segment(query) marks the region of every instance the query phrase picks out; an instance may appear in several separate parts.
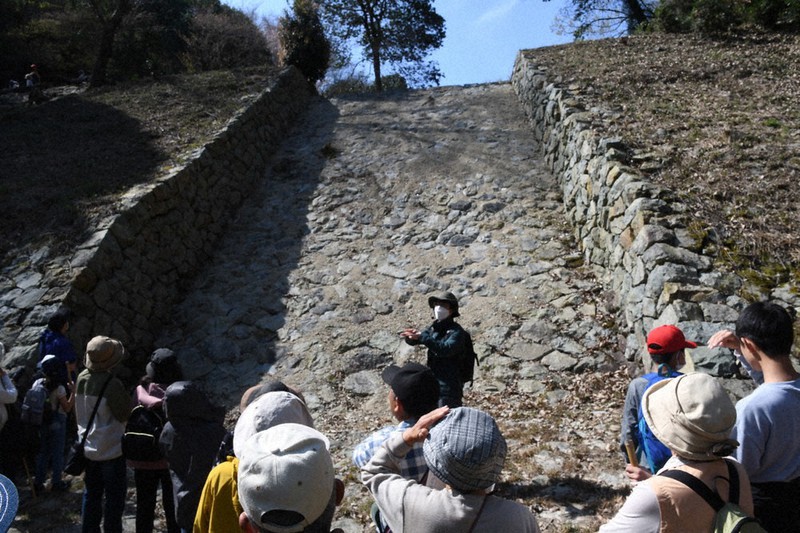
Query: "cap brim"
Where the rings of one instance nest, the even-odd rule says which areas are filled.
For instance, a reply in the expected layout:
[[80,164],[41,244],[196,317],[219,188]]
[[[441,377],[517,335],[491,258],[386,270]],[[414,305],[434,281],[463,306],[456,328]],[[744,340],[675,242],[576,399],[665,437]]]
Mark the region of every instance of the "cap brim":
[[698,344],[698,343],[692,341],[686,340],[685,339],[685,344],[684,348],[697,348]]

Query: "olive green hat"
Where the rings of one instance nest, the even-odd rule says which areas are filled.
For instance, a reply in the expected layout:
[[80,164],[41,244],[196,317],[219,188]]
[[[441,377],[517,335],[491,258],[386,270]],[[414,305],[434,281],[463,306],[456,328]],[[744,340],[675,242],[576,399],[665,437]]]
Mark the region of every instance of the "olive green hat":
[[440,302],[444,302],[450,304],[452,307],[452,312],[451,316],[454,318],[460,316],[459,309],[459,305],[458,301],[456,297],[453,293],[449,292],[442,293],[437,293],[433,295],[428,298],[429,307],[433,308]]

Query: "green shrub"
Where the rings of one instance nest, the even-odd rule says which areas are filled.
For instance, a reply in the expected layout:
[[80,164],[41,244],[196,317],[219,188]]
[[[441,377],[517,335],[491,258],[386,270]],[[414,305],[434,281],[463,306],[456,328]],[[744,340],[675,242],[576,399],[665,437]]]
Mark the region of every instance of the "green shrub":
[[651,30],[675,33],[693,32],[709,35],[721,34],[742,25],[753,25],[768,30],[780,29],[794,31],[800,30],[800,0],[664,0],[659,5],[649,26]]
[[374,86],[365,74],[354,71],[344,74],[340,71],[333,74],[332,79],[326,82],[323,86],[321,91],[324,96],[329,97],[364,94],[374,92]]
[[777,29],[782,28],[795,31],[800,30],[800,0],[752,0],[744,4],[744,10],[747,21],[758,25],[766,29]]
[[406,79],[400,74],[396,73],[386,76],[382,76],[382,83],[384,91],[405,91],[409,88]]
[[652,22],[648,25],[648,29],[668,33],[687,33],[691,31],[691,14],[693,6],[693,0],[664,0],[656,10]]
[[190,32],[186,39],[186,51],[182,58],[183,63],[188,71],[204,71],[271,64],[272,60],[265,37],[254,23],[241,12],[232,10],[220,12],[202,11],[195,14],[191,21]]
[[316,4],[311,0],[294,0],[293,13],[286,13],[279,21],[278,33],[283,55],[282,60],[283,64],[296,66],[303,74],[310,83],[314,84],[323,78],[329,66],[331,55],[331,44],[325,35]]
[[711,35],[724,33],[728,32],[731,28],[741,22],[740,18],[737,14],[737,0],[695,0],[691,15],[693,20],[692,25],[692,29],[697,33]]

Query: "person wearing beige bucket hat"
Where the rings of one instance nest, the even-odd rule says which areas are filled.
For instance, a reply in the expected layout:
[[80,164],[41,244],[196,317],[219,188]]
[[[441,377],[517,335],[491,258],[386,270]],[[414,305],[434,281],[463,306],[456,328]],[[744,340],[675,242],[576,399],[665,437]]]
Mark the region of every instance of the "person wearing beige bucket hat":
[[728,501],[732,486],[730,466],[738,477],[738,504],[746,514],[753,516],[753,505],[749,479],[742,465],[728,457],[739,444],[729,436],[736,422],[736,410],[726,391],[716,379],[706,374],[694,373],[673,378],[669,378],[654,384],[646,391],[642,400],[643,413],[654,434],[672,451],[673,455],[656,475],[636,485],[631,494],[612,520],[600,528],[600,533],[637,532],[668,532],[712,531],[716,512],[704,499],[691,488],[673,477],[671,471],[682,471],[698,479],[724,501]]
[[97,336],[90,340],[87,346],[84,363],[87,368],[94,372],[100,372],[109,371],[122,361],[126,355],[125,349],[122,343],[115,339],[104,336]]
[[[85,358],[86,368],[79,374],[75,387],[75,407],[79,437],[85,434],[84,452],[87,462],[84,477],[84,490],[82,510],[83,531],[100,531],[101,520],[105,532],[122,531],[122,514],[124,509],[127,485],[125,459],[122,453],[121,440],[130,411],[131,398],[123,383],[111,371],[120,364],[126,356],[126,351],[121,341],[105,336],[96,336],[87,343]],[[96,413],[91,424],[89,423],[96,406]]]

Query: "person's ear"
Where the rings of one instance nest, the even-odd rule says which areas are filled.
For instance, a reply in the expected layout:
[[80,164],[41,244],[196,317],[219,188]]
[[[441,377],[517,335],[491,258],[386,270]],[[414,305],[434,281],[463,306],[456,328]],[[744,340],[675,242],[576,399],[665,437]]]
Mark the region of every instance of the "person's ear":
[[250,522],[245,512],[242,512],[239,516],[239,524],[242,531],[248,533],[257,533]]
[[740,343],[742,347],[748,350],[748,351],[755,359],[760,360],[761,358],[758,347],[750,338],[746,337],[740,338]]
[[345,486],[343,481],[337,478],[335,479],[336,501],[336,506],[339,506],[343,500],[345,491]]
[[392,407],[392,414],[400,420],[404,420],[406,417],[406,413],[403,405],[401,400],[395,396],[394,403]]

